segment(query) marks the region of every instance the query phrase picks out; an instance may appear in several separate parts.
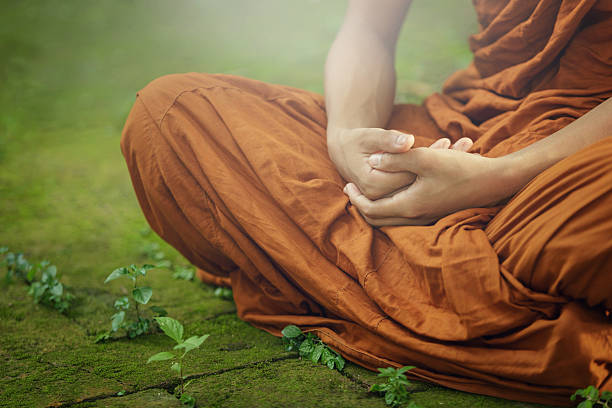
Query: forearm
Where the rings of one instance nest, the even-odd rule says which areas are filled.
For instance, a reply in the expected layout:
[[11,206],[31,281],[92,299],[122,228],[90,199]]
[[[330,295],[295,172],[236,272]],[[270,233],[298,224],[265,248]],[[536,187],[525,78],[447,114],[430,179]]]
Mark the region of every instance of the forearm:
[[328,118],[328,134],[336,128],[384,127],[390,117],[395,95],[396,76],[394,66],[394,51],[389,49],[374,35],[370,32],[358,32],[348,29],[340,33],[330,49],[325,68],[325,92],[326,110]]
[[612,136],[612,97],[567,126],[551,135],[521,150],[500,158],[501,169],[508,181],[508,195],[514,194],[530,181],[534,177],[559,161],[572,154],[604,138]]
[[347,13],[347,17],[329,52],[325,68],[325,96],[328,121],[328,139],[337,129],[350,128],[369,128],[384,127],[389,120],[393,106],[396,80],[394,64],[395,60],[395,47],[401,24],[410,2],[399,0],[386,0],[379,4],[367,0],[363,1],[352,1]]

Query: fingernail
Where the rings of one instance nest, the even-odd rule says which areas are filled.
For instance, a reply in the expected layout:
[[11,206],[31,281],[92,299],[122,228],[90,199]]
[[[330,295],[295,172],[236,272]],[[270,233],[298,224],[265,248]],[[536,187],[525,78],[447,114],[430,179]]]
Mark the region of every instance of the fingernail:
[[401,146],[405,143],[407,139],[406,135],[402,134],[396,138],[396,145]]
[[372,154],[369,158],[369,164],[373,167],[377,167],[380,165],[381,159],[381,154],[379,153],[375,153],[377,154]]
[[347,193],[347,185],[345,185],[343,189],[343,191],[346,195]]

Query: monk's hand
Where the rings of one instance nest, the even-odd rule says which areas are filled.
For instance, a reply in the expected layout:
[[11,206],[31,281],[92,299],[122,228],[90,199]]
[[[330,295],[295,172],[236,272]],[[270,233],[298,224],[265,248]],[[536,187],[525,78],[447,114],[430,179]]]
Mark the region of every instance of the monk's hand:
[[351,129],[336,129],[331,136],[328,131],[328,148],[329,156],[344,179],[356,185],[365,196],[371,199],[379,198],[413,182],[416,176],[408,171],[386,172],[377,170],[371,167],[368,161],[371,155],[378,152],[401,153],[408,151],[414,143],[414,136],[394,130],[387,130],[379,128],[355,128]]
[[489,158],[452,149],[416,148],[400,154],[377,153],[370,156],[369,163],[376,170],[388,172],[409,172],[417,175],[415,181],[407,187],[391,196],[375,200],[370,199],[361,192],[360,188],[353,183],[348,183],[344,190],[353,205],[356,206],[367,222],[374,226],[401,225],[427,225],[449,214],[467,208],[492,206],[512,194],[506,179],[509,175],[504,162],[494,158]]
[[[379,128],[355,128],[351,129],[337,129],[332,134],[328,133],[328,148],[329,156],[344,179],[356,185],[365,197],[372,199],[377,199],[388,195],[411,184],[417,176],[409,171],[387,171],[374,168],[369,164],[369,159],[372,154],[381,152],[390,153],[403,153],[409,151],[414,143],[414,136],[394,130],[387,130]],[[460,139],[451,147],[450,139],[442,138],[432,144],[431,148],[444,149],[450,148],[465,151],[471,147],[472,141],[467,138]]]

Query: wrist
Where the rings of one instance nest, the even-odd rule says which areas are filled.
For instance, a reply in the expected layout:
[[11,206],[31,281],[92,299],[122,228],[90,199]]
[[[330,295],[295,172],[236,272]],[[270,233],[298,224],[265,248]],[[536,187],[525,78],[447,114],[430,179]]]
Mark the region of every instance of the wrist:
[[517,155],[510,154],[502,157],[493,158],[494,164],[494,172],[499,175],[499,185],[501,189],[500,194],[504,196],[500,199],[508,198],[514,195],[524,187],[535,175],[532,168],[524,163],[521,157]]

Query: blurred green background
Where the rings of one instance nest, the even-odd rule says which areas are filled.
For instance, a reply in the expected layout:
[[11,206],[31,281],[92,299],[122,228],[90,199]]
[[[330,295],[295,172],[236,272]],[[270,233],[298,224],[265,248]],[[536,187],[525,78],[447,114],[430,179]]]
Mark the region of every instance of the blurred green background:
[[[0,300],[0,406],[177,406],[177,401],[164,390],[163,382],[171,376],[166,366],[143,365],[147,358],[170,344],[160,334],[95,346],[92,340],[109,326],[113,300],[127,290],[120,283],[103,285],[104,277],[117,266],[148,261],[140,232],[146,224],[135,198],[119,147],[120,132],[137,91],[155,78],[170,73],[194,71],[228,73],[322,92],[325,55],[342,21],[346,2],[334,0],[173,0],[0,0],[0,243],[36,262],[46,258],[57,265],[63,280],[78,299],[68,316],[33,304],[23,283],[2,284]],[[375,380],[371,373],[349,364],[347,377],[283,353],[280,341],[237,320],[233,302],[216,298],[209,287],[190,282],[172,280],[166,271],[153,271],[146,281],[154,290],[153,300],[185,324],[188,334],[212,333],[188,371],[203,373],[193,387],[199,406],[380,406],[385,401],[368,393],[364,386]],[[417,102],[440,88],[445,76],[469,64],[471,57],[466,38],[478,29],[470,0],[416,1],[404,25],[398,49],[398,102]],[[525,407],[529,405],[451,391],[443,388],[423,385],[414,397],[422,407],[452,406]],[[153,237],[174,263],[184,262],[177,253]],[[126,390],[126,397],[113,397],[119,390]]]

